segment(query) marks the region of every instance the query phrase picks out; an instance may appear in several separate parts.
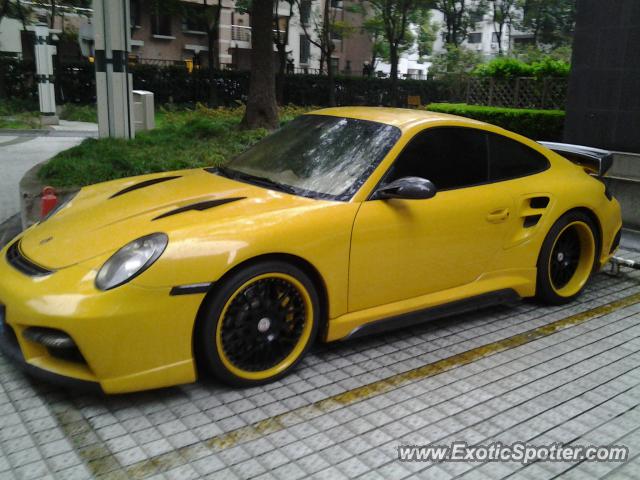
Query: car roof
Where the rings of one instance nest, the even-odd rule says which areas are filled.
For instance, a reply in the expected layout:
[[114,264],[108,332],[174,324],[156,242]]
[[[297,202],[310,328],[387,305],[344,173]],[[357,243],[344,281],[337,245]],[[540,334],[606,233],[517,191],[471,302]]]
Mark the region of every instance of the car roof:
[[361,107],[341,107],[327,108],[310,112],[308,114],[327,115],[359,119],[373,121],[395,126],[403,130],[421,124],[436,122],[446,122],[459,125],[464,124],[472,126],[484,126],[488,125],[487,123],[459,116],[423,110],[381,107]]

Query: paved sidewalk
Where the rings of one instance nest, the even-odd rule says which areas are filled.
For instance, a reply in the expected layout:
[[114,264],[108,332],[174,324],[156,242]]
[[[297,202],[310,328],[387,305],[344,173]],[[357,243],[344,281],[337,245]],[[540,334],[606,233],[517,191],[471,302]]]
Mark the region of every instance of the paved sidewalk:
[[[342,479],[466,478],[473,479],[521,478],[530,479],[572,478],[581,480],[595,478],[634,479],[640,468],[640,272],[627,272],[617,278],[599,273],[577,302],[559,307],[544,307],[529,301],[497,307],[379,336],[317,347],[293,374],[273,384],[249,389],[226,388],[211,381],[158,391],[112,397],[93,397],[65,391],[27,379],[0,356],[0,479],[158,478],[283,479],[315,478]],[[539,445],[560,442],[566,444],[627,445],[631,459],[625,463],[465,463],[399,462],[398,445],[446,444],[455,440],[476,444],[523,441]],[[622,251],[620,255],[638,259],[640,255]]]
[[83,122],[62,122],[56,130],[42,132],[20,131],[0,133],[0,223],[19,212],[20,205],[19,192],[19,183],[26,172],[34,166],[47,160],[59,152],[72,147],[82,142],[87,137],[97,135],[97,125]]

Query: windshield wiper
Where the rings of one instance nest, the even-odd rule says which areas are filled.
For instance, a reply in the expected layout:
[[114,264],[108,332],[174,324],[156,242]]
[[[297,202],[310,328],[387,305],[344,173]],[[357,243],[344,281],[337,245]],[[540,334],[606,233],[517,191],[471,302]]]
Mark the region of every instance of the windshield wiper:
[[241,176],[246,178],[246,179],[266,187],[287,192],[285,193],[296,194],[298,190],[291,186],[277,182],[269,178],[265,177],[257,176],[249,174],[243,172],[239,172]]
[[241,171],[230,169],[224,166],[215,167],[215,172],[218,173],[227,178],[234,179],[241,179],[249,181],[265,187],[270,188],[292,194],[298,194],[297,189],[288,185],[279,183],[269,178],[254,175]]

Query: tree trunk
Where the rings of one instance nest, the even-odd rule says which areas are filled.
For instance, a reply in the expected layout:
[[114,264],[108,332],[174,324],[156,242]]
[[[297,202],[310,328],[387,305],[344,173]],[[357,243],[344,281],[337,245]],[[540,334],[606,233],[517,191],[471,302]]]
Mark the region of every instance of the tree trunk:
[[213,108],[218,106],[218,101],[215,64],[216,55],[215,40],[214,33],[210,30],[208,33],[208,81],[208,107]]
[[390,52],[390,61],[391,65],[390,74],[391,79],[390,86],[390,98],[391,106],[396,107],[398,106],[398,94],[397,90],[398,70],[398,64],[399,60],[398,55],[398,48],[396,44],[391,44],[389,54]]
[[327,64],[327,78],[329,90],[329,94],[328,101],[330,107],[336,106],[335,83],[334,76],[335,74],[332,62],[330,60],[330,56],[329,54]]
[[252,31],[251,71],[249,93],[245,114],[241,123],[241,128],[246,129],[264,128],[269,129],[275,129],[278,125],[278,115],[275,92],[275,79],[273,61],[273,41],[272,37],[273,19],[273,1],[262,0],[252,2],[250,15]]
[[278,67],[278,72],[276,80],[276,92],[277,102],[280,106],[284,104],[284,90],[286,62],[287,58],[286,48],[286,44],[279,43],[275,46],[277,47],[279,64]]
[[207,25],[208,47],[208,70],[209,76],[208,107],[213,108],[219,106],[219,102],[217,85],[215,72],[218,68],[219,60],[218,49],[219,27],[221,8],[220,6],[216,6],[215,18],[213,20],[213,24]]

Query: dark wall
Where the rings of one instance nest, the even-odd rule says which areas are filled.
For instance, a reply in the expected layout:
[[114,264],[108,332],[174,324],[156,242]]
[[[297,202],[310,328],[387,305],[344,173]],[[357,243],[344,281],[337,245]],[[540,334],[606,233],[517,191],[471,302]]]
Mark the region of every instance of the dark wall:
[[573,47],[572,70],[569,83],[564,139],[568,142],[582,144],[615,150],[640,153],[640,0],[578,0],[577,20]]

